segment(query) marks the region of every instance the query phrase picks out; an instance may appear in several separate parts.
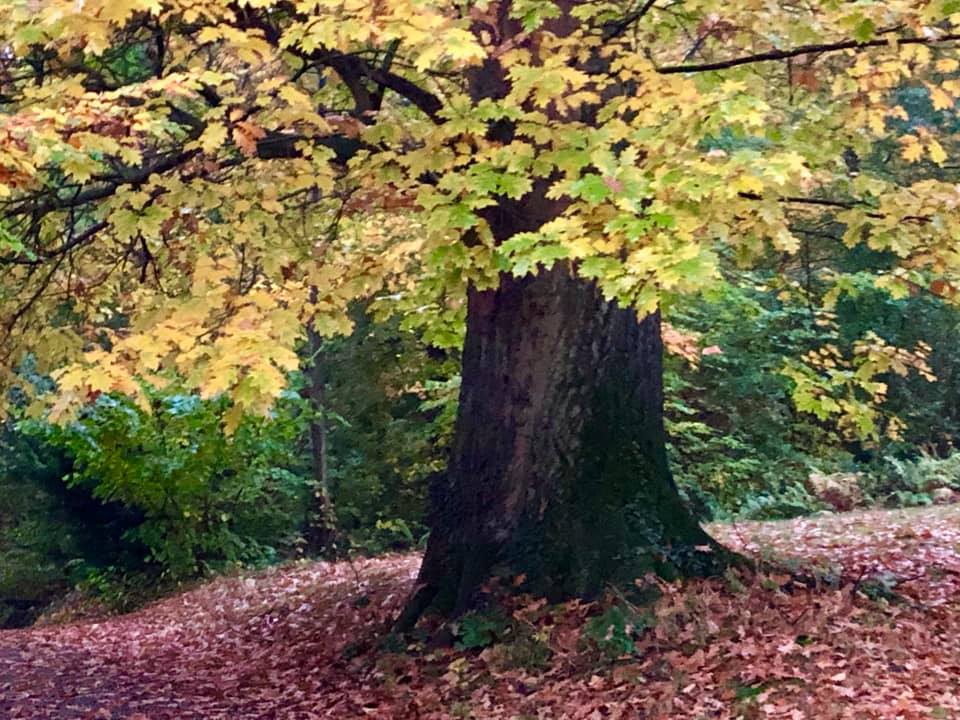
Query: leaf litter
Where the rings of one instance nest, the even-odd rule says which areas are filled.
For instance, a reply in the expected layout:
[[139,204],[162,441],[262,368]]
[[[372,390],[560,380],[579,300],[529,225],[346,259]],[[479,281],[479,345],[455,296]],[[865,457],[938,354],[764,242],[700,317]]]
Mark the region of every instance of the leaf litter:
[[899,511],[865,511],[781,521],[710,526],[715,536],[752,559],[757,568],[728,573],[724,578],[668,583],[651,579],[660,597],[643,609],[650,621],[626,628],[630,637],[615,655],[599,652],[584,629],[622,596],[550,606],[530,597],[515,597],[506,609],[520,638],[483,648],[417,641],[384,643],[384,632],[413,586],[420,556],[409,554],[336,563],[299,563],[239,577],[224,577],[126,615],[0,633],[0,718],[127,720],[382,718],[413,719],[596,720],[638,718],[891,718],[960,718],[960,505]]

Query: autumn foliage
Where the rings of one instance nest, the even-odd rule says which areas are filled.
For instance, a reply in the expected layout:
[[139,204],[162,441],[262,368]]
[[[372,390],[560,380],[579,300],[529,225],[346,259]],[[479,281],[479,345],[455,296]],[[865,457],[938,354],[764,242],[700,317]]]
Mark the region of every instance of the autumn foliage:
[[[0,638],[0,710],[9,718],[295,718],[496,718],[539,717],[576,720],[599,718],[908,718],[949,717],[960,711],[957,694],[960,568],[956,506],[903,512],[867,512],[782,523],[751,523],[715,530],[758,561],[758,572],[743,571],[718,580],[671,584],[649,579],[660,596],[614,654],[604,653],[597,644],[625,626],[597,626],[596,619],[618,617],[605,609],[622,601],[613,595],[602,604],[577,602],[553,606],[520,597],[511,609],[514,633],[483,649],[435,648],[416,643],[382,646],[382,630],[411,584],[420,558],[410,555],[349,563],[297,565],[260,574],[220,580],[123,617],[5,633]],[[811,578],[807,586],[768,561],[787,558]],[[542,648],[539,654],[523,651],[526,642]]]
[[[672,321],[704,294],[738,284],[746,267],[765,266],[769,280],[754,286],[803,307],[810,331],[777,366],[808,437],[833,432],[857,452],[902,439],[906,422],[882,409],[896,383],[935,380],[932,339],[913,338],[901,348],[872,326],[840,341],[837,308],[867,292],[956,303],[960,281],[960,186],[957,182],[960,4],[957,0],[864,0],[857,2],[482,0],[5,0],[0,15],[0,416],[81,429],[68,443],[85,466],[70,477],[152,514],[153,558],[163,558],[172,526],[183,530],[178,578],[199,571],[212,522],[220,529],[227,560],[269,556],[238,550],[230,518],[284,494],[289,476],[255,475],[263,492],[251,495],[246,455],[231,455],[247,423],[258,432],[308,371],[302,414],[311,425],[313,518],[329,521],[325,379],[319,362],[324,340],[351,333],[360,307],[379,320],[394,319],[437,357],[462,348],[463,373],[446,387],[445,412],[460,398],[446,465],[428,456],[432,506],[425,559],[415,583],[416,556],[290,567],[202,586],[124,618],[2,635],[0,705],[12,717],[29,717],[53,697],[60,713],[91,717],[805,717],[945,717],[960,711],[957,700],[956,513],[939,508],[907,516],[857,515],[713,531],[754,560],[745,564],[703,531],[669,472],[663,389],[663,346],[693,369],[737,368],[727,349]],[[106,461],[82,425],[108,405],[154,431],[125,456],[176,442],[160,459],[187,458],[178,468]],[[188,464],[197,458],[189,427],[172,435],[163,397],[196,403],[225,458],[203,464],[202,477],[221,484],[215,499]],[[702,440],[707,414],[678,398],[670,430]],[[766,560],[766,545],[801,562],[796,574]],[[193,505],[178,507],[164,484],[179,477]],[[509,597],[487,604],[493,576],[510,586]],[[733,454],[737,422],[712,440]],[[834,258],[867,257],[849,273]],[[811,258],[815,242],[834,252],[827,260]],[[329,526],[316,543],[333,552]],[[719,495],[729,474],[713,475]]]
[[[230,426],[245,412],[266,412],[297,360],[292,351],[311,321],[325,335],[349,330],[345,308],[354,298],[387,297],[389,312],[432,309],[426,324],[441,338],[462,315],[465,282],[488,287],[502,270],[520,275],[564,261],[607,294],[646,313],[664,299],[714,284],[727,256],[746,262],[770,250],[789,256],[828,212],[837,241],[894,254],[898,263],[875,282],[894,293],[920,286],[949,299],[955,284],[956,188],[948,173],[955,99],[960,93],[952,0],[794,6],[699,3],[681,11],[656,4],[485,3],[306,1],[12,0],[0,8],[0,104],[0,261],[5,273],[0,299],[5,387],[17,385],[16,364],[29,352],[59,379],[51,417],[64,419],[100,392],[127,392],[145,404],[144,384],[163,386],[176,376],[209,397],[228,392],[237,405]],[[557,215],[501,241],[492,237],[490,207],[523,199],[535,190],[559,201]],[[921,121],[901,100],[904,88],[923,92],[942,123]],[[470,88],[479,72],[504,86],[482,97]],[[879,151],[889,162],[868,162]]]

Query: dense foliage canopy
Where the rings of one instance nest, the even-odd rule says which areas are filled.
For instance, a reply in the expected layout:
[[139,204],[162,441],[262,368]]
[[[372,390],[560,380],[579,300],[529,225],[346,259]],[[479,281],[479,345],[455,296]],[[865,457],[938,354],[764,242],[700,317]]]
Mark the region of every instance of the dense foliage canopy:
[[[960,95],[953,0],[840,3],[556,3],[543,1],[466,3],[305,1],[13,0],[0,9],[2,36],[0,179],[4,387],[19,384],[13,372],[27,352],[56,375],[60,392],[51,417],[65,417],[100,392],[121,391],[148,407],[146,391],[177,378],[209,398],[225,392],[234,400],[231,428],[243,411],[267,411],[298,362],[294,347],[310,322],[324,335],[348,330],[347,303],[373,295],[380,310],[427,316],[429,341],[455,346],[465,281],[490,286],[501,270],[521,274],[567,259],[575,272],[641,312],[716,281],[724,263],[777,254],[787,262],[810,233],[886,253],[892,260],[874,273],[873,283],[898,294],[916,288],[951,298],[956,274],[957,192],[949,159],[955,145],[955,96]],[[921,364],[865,337],[854,377],[830,380],[854,392],[883,395],[873,376],[891,365]],[[497,245],[492,228],[519,197],[545,191],[555,214]],[[819,388],[807,364],[792,371],[804,403],[820,414],[847,412]],[[877,429],[864,412],[849,412],[862,433]],[[851,280],[836,276],[833,298],[850,292]]]

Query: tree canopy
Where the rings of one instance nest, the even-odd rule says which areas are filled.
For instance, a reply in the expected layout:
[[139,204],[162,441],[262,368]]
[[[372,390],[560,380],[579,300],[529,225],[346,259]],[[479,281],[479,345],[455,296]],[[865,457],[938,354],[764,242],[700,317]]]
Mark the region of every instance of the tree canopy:
[[[796,253],[803,233],[824,233],[840,243],[886,252],[895,260],[873,281],[895,293],[918,288],[951,299],[960,273],[958,191],[950,158],[956,146],[955,100],[960,94],[960,5],[953,0],[840,3],[737,2],[473,2],[314,0],[11,0],[0,7],[0,328],[4,388],[18,384],[16,367],[30,353],[59,386],[51,417],[65,417],[99,393],[118,391],[146,400],[144,386],[180,382],[206,396],[231,395],[234,427],[243,412],[266,412],[299,362],[294,348],[309,324],[325,335],[350,329],[346,308],[354,298],[374,298],[374,308],[426,326],[429,342],[459,344],[465,287],[493,287],[502,272],[524,275],[562,263],[641,315],[718,280],[721,263]],[[516,217],[521,199],[534,193],[548,200],[544,216]]]

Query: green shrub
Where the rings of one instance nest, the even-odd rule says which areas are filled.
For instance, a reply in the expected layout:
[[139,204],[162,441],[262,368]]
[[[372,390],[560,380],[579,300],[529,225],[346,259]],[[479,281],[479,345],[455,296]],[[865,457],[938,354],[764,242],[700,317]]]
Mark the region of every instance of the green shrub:
[[864,493],[872,503],[890,507],[902,507],[931,504],[933,500],[933,491],[938,488],[947,488],[960,491],[960,453],[955,453],[944,458],[923,454],[912,459],[905,459],[888,456],[882,457],[870,464],[864,476],[863,487]]
[[600,614],[589,619],[584,628],[584,637],[603,654],[613,658],[631,654],[635,652],[635,642],[643,631],[654,626],[654,617],[648,613],[643,613],[616,603],[607,608]]
[[28,625],[41,607],[66,586],[67,578],[63,566],[78,553],[74,534],[65,521],[66,514],[62,495],[55,492],[59,485],[59,475],[66,463],[59,453],[53,452],[45,457],[43,452],[7,425],[0,432],[0,627]]
[[805,515],[827,509],[826,505],[810,494],[803,484],[797,482],[785,484],[779,488],[774,488],[746,496],[739,508],[739,516],[745,519],[756,520],[786,519]]
[[414,547],[426,533],[427,496],[430,479],[445,468],[447,443],[452,432],[460,380],[456,355],[424,346],[415,333],[400,330],[396,320],[377,324],[358,313],[356,330],[351,336],[324,341],[322,359],[327,377],[328,476],[334,509],[340,530],[348,546],[368,554]]
[[807,305],[769,292],[779,278],[759,272],[751,274],[751,284],[723,286],[709,297],[672,310],[668,317],[675,327],[699,337],[699,347],[714,346],[718,351],[702,357],[696,365],[671,354],[665,358],[664,377],[666,428],[669,436],[672,467],[677,484],[697,513],[704,519],[729,519],[735,517],[791,517],[820,507],[802,488],[811,465],[823,466],[824,459],[843,454],[836,437],[807,417],[796,412],[791,398],[789,381],[779,373],[785,358],[799,355],[821,343],[823,333]]
[[476,649],[489,646],[505,638],[510,632],[512,628],[512,622],[499,612],[487,613],[472,612],[465,615],[456,623],[455,632],[457,640],[456,645],[458,649]]
[[418,545],[423,532],[418,524],[414,525],[421,533],[420,537],[415,536],[414,532],[404,519],[393,519],[391,520],[376,520],[373,527],[362,526],[353,530],[349,539],[352,547],[366,554],[375,555],[391,551],[400,551],[412,549]]
[[[130,548],[144,550],[143,562],[166,579],[175,580],[201,575],[233,563],[261,563],[273,561],[278,551],[289,552],[294,547],[305,511],[306,482],[290,452],[300,431],[296,423],[281,416],[274,420],[247,418],[230,438],[221,431],[223,403],[202,401],[195,396],[174,394],[158,396],[149,414],[124,399],[103,396],[75,422],[63,428],[39,422],[23,423],[24,430],[69,454],[75,466],[64,478],[69,487],[81,488],[102,503],[117,503],[137,513],[141,519],[123,532],[122,540]],[[123,565],[127,569],[136,569],[136,562]]]

